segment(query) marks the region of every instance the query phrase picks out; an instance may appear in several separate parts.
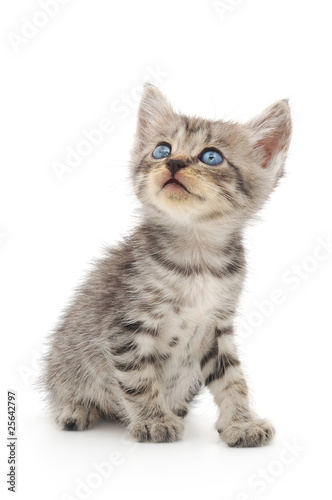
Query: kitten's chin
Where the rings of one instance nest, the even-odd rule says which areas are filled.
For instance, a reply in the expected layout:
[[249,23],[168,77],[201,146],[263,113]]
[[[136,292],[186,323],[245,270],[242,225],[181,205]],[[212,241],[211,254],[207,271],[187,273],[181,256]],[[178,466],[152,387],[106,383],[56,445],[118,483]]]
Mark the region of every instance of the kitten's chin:
[[189,198],[190,194],[190,193],[182,184],[173,182],[171,183],[166,183],[162,189],[163,196],[170,199],[181,200],[185,200]]
[[150,202],[160,212],[170,217],[171,220],[181,223],[195,223],[204,209],[202,201],[182,187],[175,184],[169,184],[157,192],[150,193]]

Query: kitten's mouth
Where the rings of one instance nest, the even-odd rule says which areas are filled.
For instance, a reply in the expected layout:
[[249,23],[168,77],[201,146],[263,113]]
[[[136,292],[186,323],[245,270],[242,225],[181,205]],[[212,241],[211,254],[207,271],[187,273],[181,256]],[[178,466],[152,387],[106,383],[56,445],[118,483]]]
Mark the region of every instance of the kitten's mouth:
[[190,193],[186,187],[179,181],[175,178],[171,177],[163,186],[164,189],[167,185],[178,186],[187,192]]

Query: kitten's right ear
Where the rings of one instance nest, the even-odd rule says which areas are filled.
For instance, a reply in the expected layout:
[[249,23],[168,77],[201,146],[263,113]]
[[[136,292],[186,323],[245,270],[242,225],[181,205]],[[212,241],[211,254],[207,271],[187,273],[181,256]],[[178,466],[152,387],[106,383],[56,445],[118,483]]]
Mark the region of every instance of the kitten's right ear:
[[174,115],[173,111],[167,100],[160,90],[152,84],[146,83],[143,92],[138,113],[137,133],[137,137],[143,142],[147,141],[151,133],[157,129],[167,120],[171,119]]

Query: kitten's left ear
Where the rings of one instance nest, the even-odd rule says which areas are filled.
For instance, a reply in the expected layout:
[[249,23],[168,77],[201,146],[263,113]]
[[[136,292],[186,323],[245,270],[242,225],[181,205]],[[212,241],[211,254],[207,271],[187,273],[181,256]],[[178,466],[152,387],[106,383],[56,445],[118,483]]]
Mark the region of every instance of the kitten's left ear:
[[166,98],[158,88],[151,84],[145,84],[142,96],[138,113],[137,134],[138,138],[144,142],[148,140],[151,133],[155,132],[161,126],[165,126],[165,120],[167,121],[174,117],[174,113]]
[[277,170],[282,168],[290,143],[292,127],[290,109],[287,100],[281,100],[266,109],[257,117],[247,123],[253,134],[254,148],[258,153],[259,162],[262,168]]

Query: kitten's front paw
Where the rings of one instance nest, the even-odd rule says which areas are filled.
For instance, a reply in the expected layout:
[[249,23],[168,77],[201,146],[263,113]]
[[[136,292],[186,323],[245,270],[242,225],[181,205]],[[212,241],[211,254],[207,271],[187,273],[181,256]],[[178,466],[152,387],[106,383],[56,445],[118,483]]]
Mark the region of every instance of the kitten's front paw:
[[100,418],[98,411],[93,407],[87,407],[80,405],[74,405],[68,404],[63,407],[59,412],[56,418],[56,422],[59,424],[62,429],[67,430],[85,430],[89,428],[95,424]]
[[175,416],[173,417],[166,416],[156,419],[147,419],[146,421],[133,423],[129,427],[129,431],[134,439],[140,442],[152,442],[156,443],[169,442],[173,442],[178,440],[182,437],[184,426],[181,418]]
[[256,447],[265,445],[272,439],[275,433],[274,427],[266,420],[262,419],[256,419],[248,422],[235,422],[222,430],[217,429],[222,439],[231,447]]

